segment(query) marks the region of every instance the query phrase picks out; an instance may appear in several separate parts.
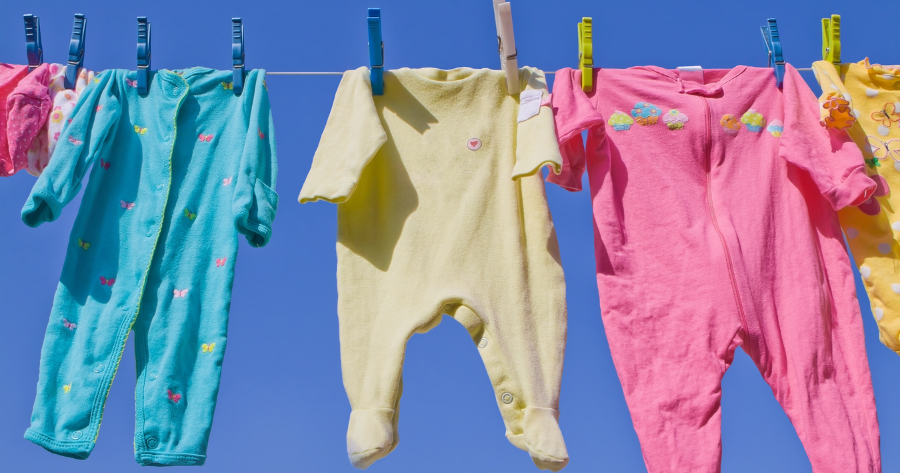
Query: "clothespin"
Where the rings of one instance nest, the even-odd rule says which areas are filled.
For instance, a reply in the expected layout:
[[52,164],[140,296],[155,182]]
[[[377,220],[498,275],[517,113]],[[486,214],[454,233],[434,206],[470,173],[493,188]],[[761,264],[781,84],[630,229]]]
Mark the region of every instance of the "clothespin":
[[72,36],[70,42],[68,62],[64,81],[64,86],[70,90],[74,89],[78,74],[78,69],[83,66],[85,51],[86,19],[84,14],[75,14]]
[[579,62],[578,66],[581,71],[582,85],[583,92],[591,92],[593,85],[592,81],[593,71],[593,57],[592,34],[592,18],[588,17],[583,17],[582,22],[578,23],[578,34]]
[[43,53],[40,28],[39,17],[31,14],[25,14],[24,19],[26,38],[26,49],[28,61],[29,71],[30,72],[43,63]]
[[380,8],[369,8],[367,13],[368,31],[368,45],[370,64],[370,79],[373,95],[383,95],[384,85],[383,81],[384,49]]
[[233,91],[235,95],[240,95],[242,91],[244,74],[245,70],[244,63],[244,56],[245,58],[244,48],[243,27],[241,18],[232,18],[232,48],[233,70]]
[[138,17],[137,67],[137,88],[139,94],[147,94],[149,90],[151,59],[151,24],[146,17]]
[[760,27],[768,54],[768,62],[767,67],[774,67],[774,71],[778,88],[782,87],[783,81],[785,74],[785,62],[783,56],[782,47],[775,18],[769,18],[767,26]]
[[519,75],[517,59],[517,50],[515,44],[511,10],[511,6],[509,2],[505,0],[493,0],[496,26],[498,38],[498,47],[500,55],[501,67],[505,72],[507,78],[508,94],[513,95],[520,93],[519,84]]
[[822,18],[823,45],[823,60],[839,65],[841,61],[840,22],[840,15],[833,14],[830,18]]

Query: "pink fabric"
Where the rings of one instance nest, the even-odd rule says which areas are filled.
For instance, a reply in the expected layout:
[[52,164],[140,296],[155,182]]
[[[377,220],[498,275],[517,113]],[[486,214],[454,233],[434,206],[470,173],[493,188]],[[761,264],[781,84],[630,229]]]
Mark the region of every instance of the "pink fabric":
[[0,63],[0,176],[9,176],[15,172],[15,166],[10,156],[7,135],[7,98],[17,85],[20,80],[28,74],[28,66],[14,65]]
[[[720,419],[721,381],[739,345],[753,359],[795,427],[816,473],[881,472],[879,429],[853,276],[835,210],[860,201],[876,187],[865,171],[860,151],[845,133],[830,135],[820,124],[816,98],[795,69],[788,65],[783,90],[777,89],[772,69],[739,67],[732,70],[704,70],[704,84],[682,80],[677,72],[653,67],[594,71],[594,93],[581,92],[579,71],[564,69],[557,73],[552,98],[565,165],[562,175],[547,178],[569,190],[580,190],[582,172],[588,171],[594,217],[596,266],[603,322],[649,473],[719,472],[721,452]],[[626,124],[636,103],[654,103],[660,114],[657,124]],[[754,126],[754,112],[748,114],[749,125],[739,121],[750,108],[764,116],[768,125]],[[643,104],[634,111],[638,115],[654,108]],[[585,147],[581,131],[589,130]]]
[[[11,167],[7,175],[12,175],[28,166],[28,152],[33,142],[38,136],[40,131],[45,128],[52,104],[48,86],[51,70],[51,64],[46,63],[41,65],[21,80],[13,91],[8,96],[6,100],[7,118],[7,135]],[[52,65],[55,71],[57,65]]]

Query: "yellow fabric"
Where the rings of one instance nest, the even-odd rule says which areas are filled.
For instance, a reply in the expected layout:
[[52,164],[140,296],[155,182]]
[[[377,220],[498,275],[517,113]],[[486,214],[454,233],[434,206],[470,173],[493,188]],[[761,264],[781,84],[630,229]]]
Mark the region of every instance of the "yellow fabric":
[[[301,203],[322,200],[338,203],[338,311],[344,384],[352,408],[347,437],[348,453],[354,466],[365,468],[397,447],[397,410],[402,389],[401,370],[407,340],[436,326],[445,312],[465,326],[484,361],[511,444],[529,452],[538,468],[558,471],[569,459],[558,423],[558,402],[566,337],[565,283],[556,237],[546,200],[540,168],[547,163],[558,173],[561,165],[551,108],[542,105],[538,114],[518,123],[519,95],[507,95],[504,72],[463,68],[447,71],[431,69],[385,71],[385,95],[373,97],[367,68],[345,72],[310,171],[299,197]],[[544,99],[548,94],[543,72],[525,67],[519,71],[523,90],[540,90]],[[438,394],[418,401],[435,405],[435,430],[440,428],[443,413],[464,411],[465,407],[441,408],[456,403]]]
[[[847,207],[839,212],[840,220],[873,307],[873,313],[877,321],[882,343],[900,354],[900,266],[897,259],[900,253],[895,237],[900,228],[900,169],[900,78],[900,69],[870,64],[867,59],[858,63],[836,66],[828,61],[817,61],[812,66],[822,90],[822,123],[837,129],[849,125],[846,129],[863,154],[869,176],[882,176],[892,192],[882,196],[877,195],[861,207],[872,213],[880,208],[876,215],[870,215],[855,207]],[[837,104],[841,98],[849,102],[850,116],[830,104]]]

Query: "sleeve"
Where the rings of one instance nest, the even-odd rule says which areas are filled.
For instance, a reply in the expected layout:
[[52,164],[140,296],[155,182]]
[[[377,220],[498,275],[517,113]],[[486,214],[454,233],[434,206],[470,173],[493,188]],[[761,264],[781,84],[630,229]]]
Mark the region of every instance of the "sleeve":
[[[121,113],[115,71],[108,71],[95,77],[93,86],[87,88],[70,116],[71,121],[62,131],[60,138],[62,142],[56,149],[52,159],[35,184],[21,213],[22,220],[27,226],[36,227],[43,223],[56,220],[60,215],[62,208],[70,202],[78,193],[81,187],[81,182],[88,168],[99,154],[104,153],[104,145]],[[97,112],[98,107],[103,111]]]
[[274,129],[264,70],[255,70],[248,75],[243,95],[245,109],[249,107],[247,130],[241,157],[240,170],[237,178],[233,203],[233,210],[237,231],[244,235],[252,247],[263,247],[269,242],[272,232],[272,226],[277,210],[278,196],[275,190],[277,171],[276,145]]
[[583,188],[581,182],[585,167],[585,151],[581,131],[594,128],[603,132],[605,121],[600,113],[596,110],[589,97],[581,89],[581,71],[565,68],[556,73],[551,102],[562,162],[561,173],[548,175],[547,181],[558,185],[569,191],[579,191]]
[[523,68],[520,72],[520,83],[524,84],[523,93],[530,90],[541,92],[541,104],[538,110],[538,114],[518,122],[516,137],[516,162],[513,169],[512,180],[535,174],[545,165],[552,165],[555,175],[561,172],[562,160],[558,147],[552,111],[548,99],[549,93],[544,73],[534,68]]
[[782,158],[808,172],[824,197],[829,201],[835,210],[861,203],[871,196],[876,187],[875,182],[867,176],[862,153],[847,133],[823,127],[819,122],[820,117],[818,103],[812,91],[793,66],[787,65],[785,79],[783,85],[784,131],[780,141],[779,153]]
[[27,154],[34,140],[45,124],[49,116],[52,103],[48,87],[50,72],[50,64],[45,63],[21,80],[7,99],[7,128],[10,162],[7,166],[0,166],[0,175],[13,175],[27,165]]
[[363,170],[388,139],[374,104],[368,69],[362,68],[345,72],[339,86],[309,173],[299,195],[299,202],[304,203],[322,200],[334,203],[340,203],[346,201],[357,186]]

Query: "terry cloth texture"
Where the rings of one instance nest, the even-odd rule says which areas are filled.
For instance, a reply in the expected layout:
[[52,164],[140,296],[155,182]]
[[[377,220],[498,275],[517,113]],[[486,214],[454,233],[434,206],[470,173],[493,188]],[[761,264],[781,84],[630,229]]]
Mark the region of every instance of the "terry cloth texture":
[[[876,186],[866,174],[858,147],[844,134],[830,134],[820,126],[816,98],[795,69],[788,64],[782,90],[778,88],[771,68],[738,67],[730,70],[706,70],[698,77],[655,67],[640,67],[623,70],[594,69],[594,92],[582,92],[580,72],[565,68],[557,73],[552,100],[565,161],[562,174],[549,179],[569,189],[580,190],[582,173],[587,169],[593,205],[597,275],[604,326],[649,473],[721,471],[721,381],[739,345],[752,358],[794,426],[816,473],[881,472],[877,416],[852,272],[835,210],[864,201]],[[581,131],[588,130],[586,146]]]
[[[534,110],[538,114],[517,123],[520,96],[506,93],[505,73],[486,69],[403,69],[385,72],[385,95],[373,97],[367,68],[345,72],[310,171],[299,197],[300,202],[323,200],[338,204],[338,309],[343,379],[352,409],[347,436],[349,458],[355,467],[364,469],[396,448],[402,365],[406,343],[413,334],[427,332],[441,321],[444,312],[466,326],[485,363],[511,444],[529,452],[537,467],[557,471],[565,466],[569,458],[558,424],[558,403],[566,337],[565,282],[552,221],[546,201],[540,168],[547,163],[557,170],[560,163],[551,111],[546,107]],[[519,72],[528,95],[547,96],[544,74],[526,67]]]
[[219,386],[239,233],[244,234],[253,247],[267,244],[277,205],[275,140],[263,71],[248,71],[243,92],[239,97],[230,89],[232,72],[194,68],[181,71],[154,71],[148,95],[138,96],[134,71],[112,70],[101,73],[77,105],[51,162],[39,178],[22,212],[23,221],[32,227],[59,217],[61,209],[75,197],[88,170],[91,174],[72,232],[42,351],[36,402],[26,438],[57,454],[87,459],[97,439],[105,401],[130,331],[134,330],[137,371],[135,457],[143,465],[203,465]]
[[20,82],[7,99],[8,116],[7,125],[10,155],[15,173],[24,168],[32,175],[39,176],[48,163],[63,129],[68,123],[71,113],[84,89],[93,82],[95,72],[83,68],[79,68],[74,89],[70,90],[65,88],[66,66],[57,64],[42,64]]
[[7,99],[22,79],[28,75],[28,66],[0,63],[0,177],[13,175],[15,170],[9,149],[9,143],[7,135]]
[[879,184],[875,194],[860,206],[843,209],[839,214],[842,226],[865,285],[879,329],[881,342],[895,352],[900,353],[900,252],[895,235],[900,232],[899,195],[890,191],[900,189],[900,66],[883,66],[872,64],[867,59],[859,63],[842,65],[839,69],[829,62],[819,61],[812,65],[823,92],[820,98],[822,124],[832,131],[847,132],[861,150],[868,174]]

